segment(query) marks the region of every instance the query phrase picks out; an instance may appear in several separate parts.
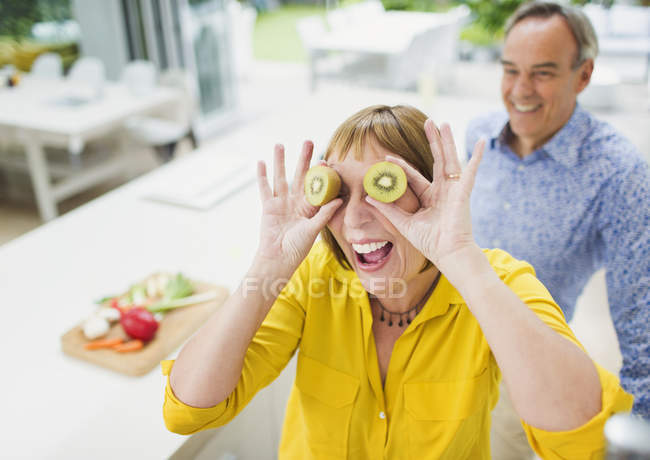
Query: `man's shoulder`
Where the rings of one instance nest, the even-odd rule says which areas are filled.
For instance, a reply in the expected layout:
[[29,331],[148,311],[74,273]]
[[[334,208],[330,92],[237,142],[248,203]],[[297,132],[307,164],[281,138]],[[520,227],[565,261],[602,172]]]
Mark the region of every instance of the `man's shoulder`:
[[481,137],[489,138],[500,131],[508,120],[507,112],[502,110],[500,111],[493,111],[484,114],[471,120],[468,125],[466,135],[469,138],[473,138],[477,139]]
[[637,148],[626,136],[606,121],[601,120],[592,114],[589,114],[589,120],[590,128],[581,145],[581,161],[608,168],[612,172],[619,171],[617,172],[627,171],[644,165],[645,161]]

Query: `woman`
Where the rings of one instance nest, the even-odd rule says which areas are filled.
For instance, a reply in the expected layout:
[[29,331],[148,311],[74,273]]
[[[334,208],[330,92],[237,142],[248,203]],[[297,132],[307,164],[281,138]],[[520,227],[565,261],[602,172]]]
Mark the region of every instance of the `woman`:
[[[335,131],[324,158],[342,179],[341,196],[317,209],[305,202],[303,183],[314,145],[305,142],[291,187],[285,179],[283,146],[275,148],[273,190],[269,185],[264,163],[258,164],[258,181],[263,205],[262,228],[257,255],[241,287],[183,348],[175,362],[162,363],[169,376],[163,410],[168,429],[183,434],[227,424],[258,391],[272,381],[298,349],[297,377],[288,402],[279,458],[410,458],[489,459],[489,414],[498,399],[498,381],[503,377],[534,449],[544,458],[586,458],[603,449],[603,425],[609,414],[631,408],[632,397],[621,389],[616,378],[590,361],[569,329],[560,310],[527,263],[515,260],[501,250],[482,250],[474,243],[470,223],[469,198],[484,146],[479,142],[466,169],[461,172],[449,126],[443,125],[440,131],[418,110],[408,107],[371,106],[350,117]],[[410,183],[406,193],[392,204],[379,203],[366,195],[362,183],[369,166],[386,159],[403,167]],[[269,292],[288,282],[281,293]],[[320,231],[324,241],[312,244]]]

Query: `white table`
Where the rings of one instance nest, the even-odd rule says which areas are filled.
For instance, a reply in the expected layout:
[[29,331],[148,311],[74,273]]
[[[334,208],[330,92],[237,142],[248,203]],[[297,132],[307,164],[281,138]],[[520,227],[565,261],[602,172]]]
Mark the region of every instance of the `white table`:
[[152,93],[135,96],[123,85],[108,82],[98,95],[93,89],[59,80],[45,80],[26,76],[16,88],[0,90],[0,135],[23,146],[24,148],[40,214],[43,220],[48,221],[57,216],[56,203],[82,190],[123,172],[129,161],[128,155],[123,136],[118,138],[119,152],[110,160],[74,175],[56,184],[51,183],[44,147],[63,147],[73,155],[79,155],[88,142],[119,131],[127,117],[162,110],[179,99],[181,93],[169,88],[156,88]]
[[[258,242],[260,205],[255,185],[204,213],[141,199],[165,181],[172,187],[175,181],[191,180],[191,176],[170,179],[169,174],[192,162],[198,172],[217,167],[229,158],[249,159],[253,169],[257,158],[271,160],[274,142],[284,142],[289,156],[287,164],[291,177],[302,139],[312,138],[320,154],[335,127],[356,110],[374,103],[419,103],[415,94],[374,92],[355,89],[319,93],[296,103],[288,101],[281,111],[233,132],[192,155],[173,162],[0,247],[0,290],[4,312],[0,327],[0,343],[4,351],[0,392],[3,396],[2,458],[102,459],[129,458],[159,459],[171,456],[188,438],[166,431],[161,415],[164,381],[158,369],[135,379],[65,356],[60,349],[60,336],[93,310],[92,300],[108,295],[157,270],[181,271],[190,277],[236,288],[253,256]],[[479,112],[493,107],[488,103],[440,98],[433,109],[436,119],[451,121],[455,132],[462,133],[467,120]],[[275,452],[271,448],[258,458],[272,458]],[[283,401],[278,401],[278,414],[282,416]]]
[[461,21],[465,20],[467,13],[463,8],[446,13],[432,13],[393,11],[372,14],[367,17],[362,17],[341,27],[326,32],[307,43],[310,60],[310,75],[312,88],[316,88],[316,82],[320,75],[318,62],[327,57],[329,53],[341,53],[357,55],[360,59],[367,58],[378,60],[384,67],[385,84],[389,87],[401,89],[409,87],[415,81],[417,70],[422,71],[435,63],[426,61],[438,56],[451,54],[453,59]]

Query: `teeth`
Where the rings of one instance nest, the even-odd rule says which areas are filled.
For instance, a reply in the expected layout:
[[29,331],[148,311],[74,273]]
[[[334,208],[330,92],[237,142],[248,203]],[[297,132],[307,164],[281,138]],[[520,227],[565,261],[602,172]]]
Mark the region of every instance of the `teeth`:
[[539,106],[539,104],[535,105],[523,105],[513,104],[516,110],[517,110],[521,112],[529,112],[534,110],[538,108]]
[[388,241],[384,241],[380,242],[375,242],[363,244],[351,244],[355,252],[363,254],[366,254],[376,250],[388,244]]

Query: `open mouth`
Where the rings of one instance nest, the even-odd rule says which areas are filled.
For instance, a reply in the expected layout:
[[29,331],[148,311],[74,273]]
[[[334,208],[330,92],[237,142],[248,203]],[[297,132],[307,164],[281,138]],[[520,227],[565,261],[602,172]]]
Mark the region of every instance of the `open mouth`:
[[377,241],[363,244],[352,243],[352,245],[359,267],[365,270],[370,271],[379,269],[388,261],[393,245],[390,241]]
[[537,111],[541,106],[541,104],[529,105],[525,105],[513,103],[513,106],[517,112],[524,113],[531,113]]

